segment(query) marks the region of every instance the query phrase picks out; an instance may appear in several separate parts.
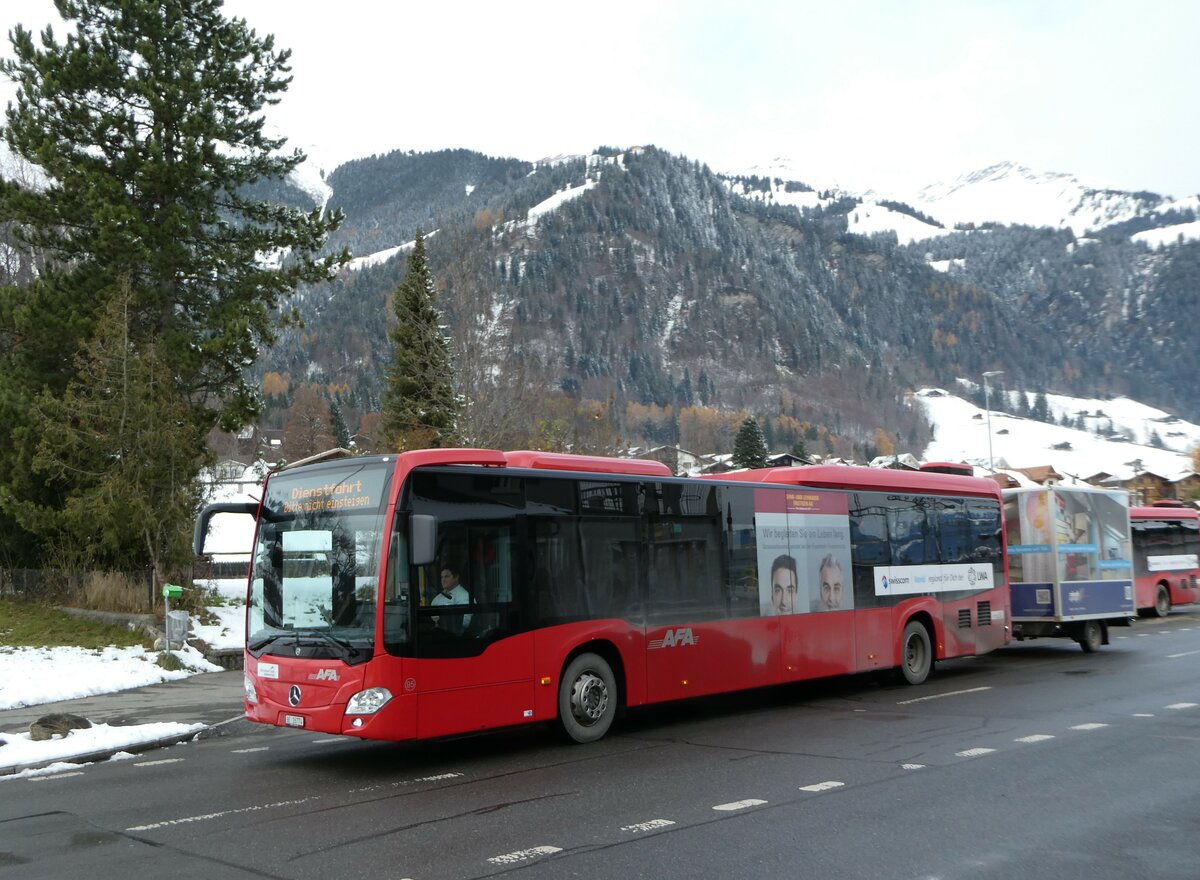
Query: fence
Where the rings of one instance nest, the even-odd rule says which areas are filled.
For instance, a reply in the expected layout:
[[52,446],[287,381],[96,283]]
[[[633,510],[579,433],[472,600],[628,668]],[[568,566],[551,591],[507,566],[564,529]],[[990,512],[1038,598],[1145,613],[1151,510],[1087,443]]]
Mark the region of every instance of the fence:
[[161,588],[155,582],[152,569],[122,572],[71,571],[59,569],[0,569],[0,597],[105,610],[144,613],[154,611]]

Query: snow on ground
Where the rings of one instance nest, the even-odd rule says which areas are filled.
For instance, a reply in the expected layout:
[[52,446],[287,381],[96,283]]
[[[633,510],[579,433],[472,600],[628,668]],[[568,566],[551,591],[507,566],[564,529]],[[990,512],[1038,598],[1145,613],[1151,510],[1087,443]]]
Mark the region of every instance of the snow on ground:
[[[1047,394],[1047,401],[1054,414],[1087,414],[1085,421],[1091,429],[1110,424],[1125,440],[1106,439],[1090,431],[1064,427],[1002,413],[993,408],[991,415],[991,454],[997,467],[1026,468],[1049,465],[1062,474],[1083,479],[1102,472],[1127,480],[1137,471],[1149,471],[1167,478],[1177,478],[1193,471],[1188,451],[1200,442],[1200,427],[1171,417],[1167,413],[1125,398],[1104,401]],[[923,389],[915,395],[934,427],[935,438],[923,455],[926,461],[961,461],[985,467],[989,461],[987,411],[941,389]],[[1168,449],[1146,445],[1154,432]]]
[[[218,618],[218,624],[201,624],[197,619],[191,619],[190,636],[203,641],[211,648],[217,650],[241,649],[245,640],[245,603],[241,604],[209,607],[208,610]],[[246,580],[237,578],[238,589],[237,598],[245,598]]]
[[[208,662],[194,647],[171,652],[189,668],[170,672],[155,663],[159,653],[136,647],[110,647],[93,650],[76,647],[0,647],[0,711],[115,692],[180,679],[204,672],[220,672],[222,668]],[[201,730],[205,725],[174,722],[156,722],[138,725],[114,726],[99,724],[45,741],[33,741],[28,731],[0,733],[0,781],[60,773],[71,770],[78,765],[58,763],[46,768],[12,773],[13,768],[55,762],[135,746]]]
[[925,222],[906,213],[895,211],[883,205],[864,201],[850,212],[847,219],[849,232],[862,235],[870,235],[880,233],[895,232],[899,244],[910,244],[914,242],[950,234],[953,230],[941,228]]
[[0,710],[15,708],[96,695],[186,678],[200,672],[222,671],[221,667],[211,664],[194,648],[172,651],[189,669],[170,671],[156,664],[159,653],[139,647],[109,647],[99,649],[88,649],[76,647],[0,647]]
[[1147,230],[1131,235],[1132,241],[1145,243],[1151,247],[1158,248],[1175,244],[1181,241],[1200,239],[1200,220]]
[[[141,725],[128,726],[94,725],[90,728],[73,730],[66,735],[43,741],[33,741],[29,733],[0,733],[0,781],[47,775],[59,775],[80,766],[64,760],[108,751],[127,748],[200,731],[205,725],[176,722],[155,722]],[[41,769],[3,775],[3,770],[28,765],[41,764],[49,761],[60,762]],[[128,753],[120,752],[113,756],[113,760],[131,757]]]

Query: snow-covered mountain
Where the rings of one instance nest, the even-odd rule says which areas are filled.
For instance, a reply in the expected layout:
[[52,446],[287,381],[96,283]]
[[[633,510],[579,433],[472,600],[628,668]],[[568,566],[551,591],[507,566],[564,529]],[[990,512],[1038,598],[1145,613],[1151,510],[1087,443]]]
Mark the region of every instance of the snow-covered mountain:
[[1061,173],[1040,173],[1009,162],[1002,162],[960,177],[952,182],[932,184],[903,200],[948,225],[994,223],[1069,228],[1078,236],[1138,218],[1154,218],[1171,211],[1194,211],[1200,207],[1198,196],[1177,200],[1150,193],[1131,193],[1088,186],[1072,175]]
[[[1046,394],[1051,416],[1061,420],[1064,414],[1074,422],[1082,419],[1085,429],[1052,424],[997,411],[999,393],[992,390],[991,455],[997,468],[1027,468],[1051,465],[1061,474],[1084,479],[1103,472],[1122,479],[1131,479],[1135,472],[1152,472],[1172,480],[1194,471],[1189,451],[1200,444],[1200,427],[1128,398],[1101,400]],[[934,440],[923,453],[925,461],[960,461],[980,466],[989,464],[988,412],[949,390],[927,388],[916,392],[915,398],[934,427]]]
[[[769,192],[740,193],[774,203],[806,208],[822,206],[841,196],[860,200],[860,207],[848,219],[849,231],[867,235],[879,232],[895,232],[899,241],[905,244],[946,234],[957,226],[981,226],[985,224],[1022,225],[1070,230],[1078,237],[1118,224],[1141,220],[1148,228],[1131,236],[1155,248],[1200,237],[1200,195],[1174,198],[1147,192],[1132,193],[1087,184],[1072,174],[1036,171],[1011,162],[1003,162],[959,176],[952,181],[932,183],[914,192],[871,190],[856,192],[844,189],[812,169],[803,169],[784,156],[727,175],[765,178],[772,183]],[[930,224],[886,206],[888,202],[904,203],[937,222]],[[788,192],[788,181],[801,181],[818,191]]]

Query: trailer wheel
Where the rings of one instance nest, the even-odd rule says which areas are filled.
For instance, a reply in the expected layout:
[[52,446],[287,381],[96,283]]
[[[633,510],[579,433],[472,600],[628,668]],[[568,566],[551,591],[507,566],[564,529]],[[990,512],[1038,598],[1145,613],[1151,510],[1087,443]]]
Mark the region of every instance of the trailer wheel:
[[922,684],[927,678],[933,665],[932,648],[928,631],[920,622],[913,620],[907,624],[902,637],[900,672],[906,682],[912,685]]
[[559,723],[566,736],[577,743],[589,743],[599,740],[607,733],[616,715],[618,702],[618,691],[615,677],[609,664],[596,653],[583,653],[573,659],[564,670],[559,686],[558,705]]
[[1160,583],[1157,587],[1153,611],[1155,616],[1159,618],[1164,618],[1169,614],[1171,606],[1170,596],[1165,584]]
[[1103,630],[1100,621],[1094,620],[1090,620],[1083,623],[1078,640],[1083,651],[1087,653],[1092,653],[1097,651],[1101,646],[1103,642]]

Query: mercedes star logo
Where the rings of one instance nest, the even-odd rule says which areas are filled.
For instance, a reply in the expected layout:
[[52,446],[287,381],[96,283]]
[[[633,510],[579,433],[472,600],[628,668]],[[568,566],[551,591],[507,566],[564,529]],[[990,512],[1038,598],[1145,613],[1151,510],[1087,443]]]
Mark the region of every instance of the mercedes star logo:
[[291,706],[295,707],[299,705],[301,700],[301,691],[299,687],[293,684],[289,690],[288,699]]

